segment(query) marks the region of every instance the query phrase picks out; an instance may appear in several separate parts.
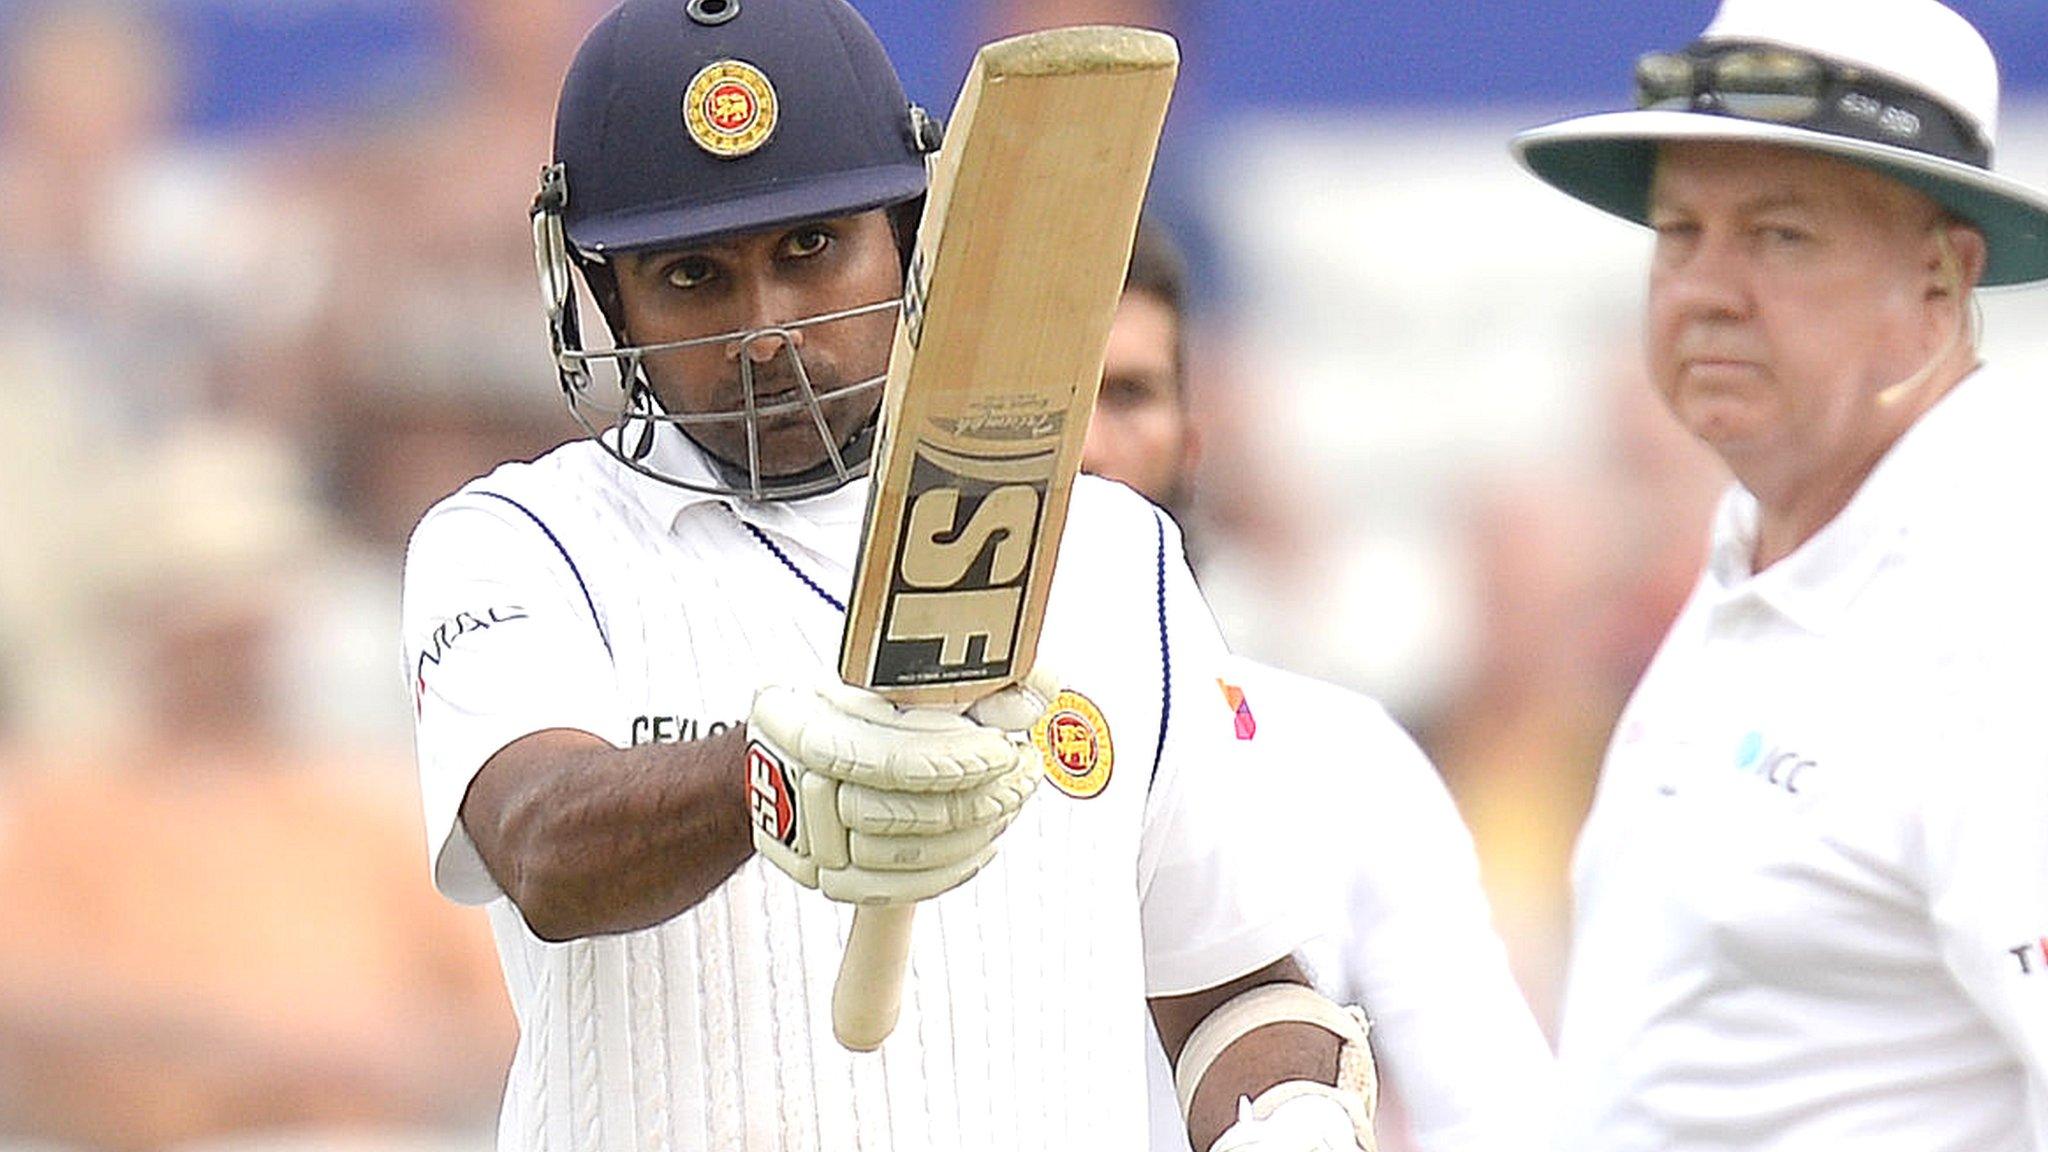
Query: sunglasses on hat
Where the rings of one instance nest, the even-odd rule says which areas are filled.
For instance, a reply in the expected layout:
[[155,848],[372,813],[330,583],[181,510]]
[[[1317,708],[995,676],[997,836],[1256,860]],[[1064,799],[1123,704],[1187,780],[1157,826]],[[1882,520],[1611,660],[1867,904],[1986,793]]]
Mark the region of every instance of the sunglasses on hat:
[[1696,44],[1682,52],[1657,52],[1639,58],[1635,67],[1636,103],[1641,110],[1706,113],[1794,126],[1920,151],[1988,169],[1991,149],[1955,112],[1923,93],[1863,69],[1847,66],[1820,56],[1773,45],[1719,42]]

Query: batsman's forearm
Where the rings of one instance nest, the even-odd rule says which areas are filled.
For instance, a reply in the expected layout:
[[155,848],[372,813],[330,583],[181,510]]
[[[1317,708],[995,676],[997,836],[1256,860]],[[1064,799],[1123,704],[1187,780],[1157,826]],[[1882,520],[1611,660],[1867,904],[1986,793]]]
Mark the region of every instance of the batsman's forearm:
[[662,922],[698,903],[752,855],[743,773],[746,729],[742,725],[703,740],[620,750],[584,732],[552,731],[527,736],[497,753],[479,773],[462,805],[462,821],[493,877],[521,911],[531,929],[543,939],[561,940],[634,930]]

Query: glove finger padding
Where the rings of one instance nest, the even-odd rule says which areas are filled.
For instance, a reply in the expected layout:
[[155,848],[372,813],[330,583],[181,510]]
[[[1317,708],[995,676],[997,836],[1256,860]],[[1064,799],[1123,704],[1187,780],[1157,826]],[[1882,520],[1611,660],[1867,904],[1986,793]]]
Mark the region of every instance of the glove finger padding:
[[837,900],[868,905],[927,900],[968,880],[994,857],[994,839],[1007,828],[1034,789],[1039,772],[1039,756],[1001,732],[954,713],[928,709],[897,710],[884,699],[861,689],[775,686],[757,693],[750,724],[747,766],[753,837],[756,850],[799,882]]
[[961,885],[980,871],[995,856],[995,845],[987,844],[972,858],[932,870],[913,872],[874,871],[857,868],[820,871],[818,888],[826,897],[846,903],[870,905],[914,903],[932,898]]
[[1059,680],[1041,668],[1034,668],[1024,679],[977,701],[967,709],[967,716],[982,725],[1012,732],[1029,731],[1059,693]]
[[873,836],[854,832],[848,839],[851,863],[854,867],[877,871],[913,871],[947,868],[960,861],[973,858],[1009,825],[1007,817],[995,825],[927,836]]
[[818,689],[783,686],[766,687],[757,695],[749,728],[796,756],[808,771],[892,792],[939,792],[965,789],[1015,769],[1024,752],[1000,730],[982,726],[959,714],[933,709],[898,709],[874,693],[839,685]]
[[934,835],[995,822],[1015,814],[1035,789],[1039,774],[1034,763],[1021,763],[1014,770],[966,790],[935,793],[891,792],[856,784],[842,784],[837,796],[837,814],[842,824],[851,831],[879,836]]

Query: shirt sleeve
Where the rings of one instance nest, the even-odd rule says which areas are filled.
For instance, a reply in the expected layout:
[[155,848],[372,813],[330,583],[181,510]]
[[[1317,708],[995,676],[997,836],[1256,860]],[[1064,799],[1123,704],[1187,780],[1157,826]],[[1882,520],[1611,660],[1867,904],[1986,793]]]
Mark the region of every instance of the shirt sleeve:
[[429,856],[435,885],[448,897],[461,903],[482,904],[503,895],[460,822],[460,808],[472,780],[491,755],[525,735],[552,729],[580,730],[619,743],[613,667],[602,623],[574,562],[541,520],[508,499],[502,512],[475,496],[458,496],[432,510],[414,533],[406,559],[403,614],[404,655],[416,710],[416,744]]
[[1290,954],[1310,933],[1301,895],[1295,836],[1286,825],[1287,806],[1272,790],[1249,786],[1248,742],[1238,738],[1235,713],[1222,686],[1227,650],[1187,567],[1177,529],[1165,515],[1157,512],[1157,586],[1165,708],[1158,751],[1159,769],[1148,798],[1139,856],[1141,912],[1148,996],[1183,995],[1226,982]]
[[[2040,706],[2038,695],[2031,700],[2011,699],[1999,718],[1981,715],[1966,727],[1975,739],[1954,739],[1934,751],[1948,762],[1942,771],[1928,773],[1921,781],[1926,892],[1943,962],[2009,1048],[2026,1075],[2033,1147],[2048,1147],[2048,832],[2048,753],[2033,722]],[[2019,678],[2039,686],[2039,677]]]
[[1488,1152],[1525,1147],[1533,1134],[1545,1132],[1553,1059],[1514,978],[1484,893],[1474,843],[1438,773],[1414,740],[1375,702],[1332,685],[1246,667],[1247,703],[1262,722],[1256,738],[1267,778],[1294,779],[1293,791],[1317,797],[1335,832],[1315,839],[1329,851],[1318,873],[1331,879],[1333,899],[1309,955],[1322,958],[1311,975],[1327,996],[1366,1009],[1383,1072],[1400,1091],[1417,1145],[1425,1152]]

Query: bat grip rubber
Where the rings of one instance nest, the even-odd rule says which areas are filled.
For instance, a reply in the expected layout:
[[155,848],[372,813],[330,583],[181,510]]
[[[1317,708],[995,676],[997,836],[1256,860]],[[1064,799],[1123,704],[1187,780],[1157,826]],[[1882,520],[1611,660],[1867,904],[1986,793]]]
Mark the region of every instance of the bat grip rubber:
[[834,1036],[848,1050],[863,1052],[875,1051],[894,1030],[900,1011],[903,977],[911,940],[915,904],[862,906],[856,909],[834,990],[832,1005]]

